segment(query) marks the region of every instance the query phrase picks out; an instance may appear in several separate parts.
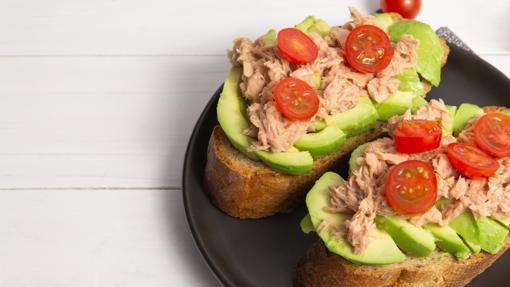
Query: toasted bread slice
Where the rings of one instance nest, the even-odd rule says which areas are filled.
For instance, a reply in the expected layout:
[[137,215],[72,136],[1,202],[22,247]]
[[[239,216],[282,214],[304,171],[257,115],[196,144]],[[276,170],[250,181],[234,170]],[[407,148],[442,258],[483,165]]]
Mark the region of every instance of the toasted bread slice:
[[[482,252],[463,261],[459,261],[445,253],[436,252],[431,256],[423,258],[414,258],[410,257],[402,263],[383,266],[371,266],[354,264],[329,251],[320,240],[313,244],[299,263],[296,270],[295,287],[369,287],[378,286],[407,287],[451,287],[464,286],[485,270],[503,254],[510,246],[510,235],[505,242],[503,247],[498,253],[493,255]],[[508,111],[506,107],[488,106],[483,108],[486,113]]]
[[510,236],[505,242],[504,246],[497,254],[479,253],[464,261],[457,261],[454,257],[444,253],[435,252],[432,256],[424,258],[409,258],[402,263],[383,266],[356,265],[333,253],[329,252],[321,241],[314,243],[299,263],[296,270],[295,283],[296,287],[383,287],[451,287],[464,286],[490,266],[494,262],[510,247]]
[[326,171],[332,168],[336,161],[342,156],[349,153],[360,144],[373,140],[383,133],[382,124],[378,123],[375,128],[361,135],[347,139],[339,151],[329,155],[314,159],[313,172],[302,175],[289,175],[276,172],[261,162],[254,161],[246,157],[233,147],[219,126],[215,127],[209,141],[205,178],[206,189],[215,205],[231,216],[243,219],[252,219],[266,217],[278,213],[289,212],[299,204],[303,202],[304,196],[314,182]]

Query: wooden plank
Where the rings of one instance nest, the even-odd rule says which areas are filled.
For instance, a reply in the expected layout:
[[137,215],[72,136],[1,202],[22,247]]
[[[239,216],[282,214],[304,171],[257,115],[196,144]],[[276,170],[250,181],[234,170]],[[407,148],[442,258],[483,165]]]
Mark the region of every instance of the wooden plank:
[[[59,0],[37,1],[20,0],[3,2],[0,11],[0,55],[65,55],[170,54],[209,54],[220,55],[230,46],[233,39],[240,36],[256,37],[272,26],[277,29],[295,24],[308,15],[312,14],[323,18],[332,24],[341,24],[348,19],[347,5],[355,5],[363,12],[368,13],[377,10],[379,1],[331,0],[313,3],[308,0],[296,0],[291,3],[269,0],[260,0],[256,2],[240,2],[236,0],[210,1],[198,0],[176,1],[157,0],[143,1],[137,0],[107,1],[101,0],[73,1]],[[435,28],[446,25],[451,28],[479,53],[505,51],[510,51],[508,39],[501,32],[502,27],[510,27],[510,19],[507,14],[510,9],[510,2],[506,0],[481,1],[477,0],[457,0],[455,1],[424,1],[419,19],[429,23]]]
[[[212,94],[221,83],[229,65],[223,56],[181,56],[172,57],[0,57],[0,188],[39,187],[180,187],[182,162],[186,146],[193,127],[200,113]],[[490,62],[510,75],[510,56],[483,56]]]
[[194,246],[185,218],[180,190],[125,190],[121,191],[103,190],[2,190],[0,194],[0,209],[3,214],[0,218],[0,252],[0,286],[77,286],[219,286],[207,268]]
[[56,57],[0,58],[0,137],[0,187],[157,187],[180,186],[182,159],[191,132],[200,113],[214,92],[221,84],[229,65],[224,57],[194,57]]

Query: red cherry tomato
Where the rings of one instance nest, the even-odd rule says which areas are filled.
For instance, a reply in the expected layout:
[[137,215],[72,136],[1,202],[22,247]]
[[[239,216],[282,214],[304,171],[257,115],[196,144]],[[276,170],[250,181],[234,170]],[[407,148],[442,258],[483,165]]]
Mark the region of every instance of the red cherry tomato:
[[422,214],[430,210],[435,203],[437,198],[437,180],[433,169],[425,162],[418,160],[408,160],[397,165],[391,168],[387,176],[385,184],[385,195],[388,205],[396,212],[403,215],[415,215]]
[[489,177],[493,175],[499,167],[499,163],[494,159],[481,150],[474,146],[462,143],[452,143],[448,145],[446,152],[451,165],[462,174],[470,178],[474,178]]
[[506,115],[498,113],[488,113],[483,116],[476,122],[474,130],[474,139],[477,146],[486,152],[496,157],[505,157],[510,156],[510,117]]
[[442,130],[436,122],[428,120],[403,120],[397,124],[393,134],[394,136],[395,147],[398,152],[410,154],[423,152],[438,148],[440,145],[442,134]]
[[308,120],[316,114],[319,108],[319,98],[314,89],[305,82],[295,78],[285,78],[277,84],[273,91],[273,97],[275,101],[277,109],[287,118],[291,120]]
[[393,56],[393,47],[391,41],[386,33],[378,27],[371,25],[361,25],[351,31],[346,38],[344,50],[346,60],[353,68],[361,72],[368,73],[373,73],[381,71],[389,65]]
[[313,62],[317,57],[319,49],[315,43],[305,33],[298,29],[294,28],[286,28],[279,31],[277,38],[277,46],[279,50],[282,57],[288,61],[297,64],[305,64]]
[[394,12],[398,13],[403,17],[409,19],[414,19],[420,11],[421,5],[421,0],[380,0],[381,9],[385,12]]

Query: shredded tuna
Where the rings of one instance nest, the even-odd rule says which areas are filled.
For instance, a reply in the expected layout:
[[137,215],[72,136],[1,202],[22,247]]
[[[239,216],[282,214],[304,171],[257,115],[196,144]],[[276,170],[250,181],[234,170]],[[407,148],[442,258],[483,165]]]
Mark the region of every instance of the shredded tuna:
[[375,17],[371,15],[363,16],[358,10],[353,7],[350,6],[349,9],[351,15],[352,21],[346,25],[352,29],[362,25],[371,25],[376,26],[380,28],[380,27]]
[[376,77],[368,83],[368,93],[376,102],[380,103],[397,91],[400,81],[393,77],[401,73],[406,69],[414,67],[417,59],[416,50],[419,44],[419,41],[407,35],[402,35],[394,48],[394,55],[389,65],[381,72],[377,73]]
[[368,83],[368,93],[371,97],[373,99],[378,103],[380,103],[387,99],[391,95],[397,91],[400,84],[400,82],[398,79],[391,77],[375,78]]
[[442,214],[434,205],[429,211],[421,215],[412,217],[409,220],[412,224],[417,226],[421,226],[428,223],[436,223],[440,225],[444,225],[443,221]]
[[303,135],[305,134],[310,124],[309,122],[303,121],[291,121],[283,117],[276,109],[274,102],[270,101],[263,104],[259,103],[254,103],[248,107],[248,113],[250,121],[258,130],[258,141],[254,142],[249,148],[250,151],[261,150],[266,150],[270,146],[274,152],[279,152],[286,151],[291,148],[293,143]]
[[240,86],[243,95],[252,105],[246,109],[252,126],[244,132],[255,139],[249,150],[263,150],[277,152],[290,148],[295,141],[311,126],[301,122],[292,123],[283,117],[274,107],[273,90],[279,81],[287,77],[292,77],[302,80],[315,89],[319,97],[319,111],[308,123],[316,118],[325,119],[331,115],[349,110],[357,105],[361,97],[370,96],[379,103],[398,90],[399,82],[394,76],[406,68],[415,65],[415,60],[417,41],[407,36],[403,36],[395,46],[395,53],[388,67],[384,70],[377,74],[367,73],[361,73],[344,64],[344,59],[342,47],[350,30],[360,25],[378,25],[374,16],[364,16],[351,6],[350,11],[352,20],[342,27],[333,27],[328,35],[322,37],[317,33],[313,32],[308,34],[319,49],[318,57],[311,63],[304,65],[296,65],[282,58],[278,49],[274,43],[267,43],[262,37],[254,41],[244,38],[239,38],[234,41],[232,50],[228,52],[231,63],[242,68],[242,74]]
[[[432,99],[425,105],[419,107],[413,115],[410,110],[406,111],[403,115],[399,116],[394,116],[388,120],[388,125],[387,130],[391,133],[395,127],[400,121],[405,120],[421,119],[437,121],[443,129],[449,127],[451,119],[449,113],[443,100],[442,99],[436,100],[437,99]],[[447,140],[451,141],[453,137],[448,137]]]
[[336,40],[337,45],[341,47],[344,47],[344,43],[350,31],[347,29],[340,27],[332,27],[331,31],[330,32],[330,36],[335,42]]

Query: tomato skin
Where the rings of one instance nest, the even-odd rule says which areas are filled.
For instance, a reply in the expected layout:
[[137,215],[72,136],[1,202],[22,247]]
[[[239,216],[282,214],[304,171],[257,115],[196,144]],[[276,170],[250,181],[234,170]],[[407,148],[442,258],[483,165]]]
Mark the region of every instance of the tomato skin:
[[313,62],[317,58],[319,49],[310,37],[300,30],[295,28],[286,28],[281,30],[280,30],[277,36],[277,46],[282,57],[286,60],[293,63],[298,64],[305,64]]
[[350,66],[359,71],[365,73],[375,73],[384,70],[389,64],[393,56],[393,47],[391,41],[386,33],[378,27],[371,25],[361,25],[352,30],[348,35],[345,41],[344,53],[346,61],[348,62]]
[[400,214],[409,216],[422,214],[430,210],[434,205],[437,199],[437,180],[432,167],[423,161],[417,160],[408,160],[392,167],[387,176],[385,184],[385,196],[387,204],[396,212]]
[[273,90],[273,96],[277,110],[283,114],[283,116],[290,120],[308,120],[316,114],[319,108],[319,98],[315,90],[304,81],[294,78],[289,77],[281,80]]
[[393,133],[394,141],[396,150],[401,153],[411,154],[424,152],[438,148],[440,146],[442,135],[442,130],[436,122],[427,120],[404,120],[398,123]]
[[446,152],[448,159],[453,168],[463,175],[470,178],[485,178],[494,175],[499,167],[499,163],[494,159],[481,150],[474,146],[462,143],[452,143],[448,145]]
[[421,0],[380,0],[381,9],[385,12],[394,12],[398,13],[403,17],[409,19],[414,19],[418,14],[421,8]]
[[510,117],[506,115],[498,113],[487,113],[478,119],[474,128],[474,141],[479,148],[491,155],[499,158],[502,157],[506,157],[510,156]]

